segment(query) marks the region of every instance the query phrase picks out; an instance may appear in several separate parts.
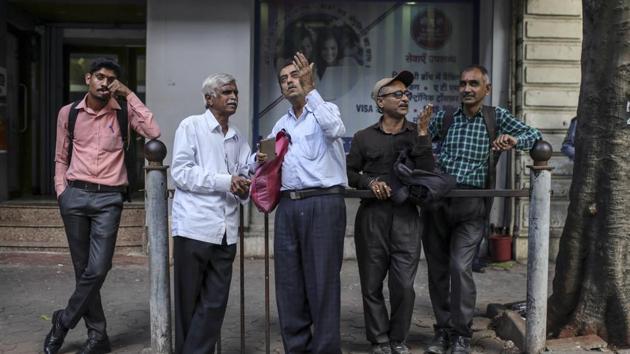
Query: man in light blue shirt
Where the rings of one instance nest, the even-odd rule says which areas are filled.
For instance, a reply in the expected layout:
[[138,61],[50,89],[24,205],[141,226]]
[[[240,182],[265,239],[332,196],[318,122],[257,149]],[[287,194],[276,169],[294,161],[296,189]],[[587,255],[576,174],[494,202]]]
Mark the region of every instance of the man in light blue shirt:
[[236,252],[237,233],[239,221],[239,203],[247,202],[250,182],[246,177],[249,169],[247,163],[251,150],[246,139],[229,121],[229,117],[235,113],[238,105],[238,92],[235,80],[230,74],[212,74],[203,82],[202,91],[207,109],[204,114],[190,116],[180,123],[175,136],[171,174],[176,187],[172,208],[172,232],[174,239],[175,329],[176,334],[175,353],[214,353],[214,348],[219,335],[227,303],[232,272],[232,265]]
[[[279,82],[283,96],[291,103],[291,109],[274,125],[270,138],[283,129],[290,135],[291,143],[282,165],[282,197],[275,214],[274,251],[276,298],[284,348],[287,353],[341,353],[340,334],[340,278],[346,222],[346,214],[343,193],[347,183],[345,157],[341,137],[346,133],[337,105],[324,101],[315,88],[313,77],[313,66],[301,53],[297,53],[291,62],[282,67],[279,74]],[[258,162],[264,162],[265,154],[257,153]]]

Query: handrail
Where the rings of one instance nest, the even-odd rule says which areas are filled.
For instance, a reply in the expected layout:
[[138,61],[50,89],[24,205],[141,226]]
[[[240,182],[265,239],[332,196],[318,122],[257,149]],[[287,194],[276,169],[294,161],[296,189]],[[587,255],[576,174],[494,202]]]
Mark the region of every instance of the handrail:
[[[473,197],[529,197],[529,189],[516,189],[512,190],[504,189],[453,189],[445,196],[450,198]],[[360,198],[365,199],[376,198],[372,191],[370,190],[346,189],[344,195],[347,198]]]

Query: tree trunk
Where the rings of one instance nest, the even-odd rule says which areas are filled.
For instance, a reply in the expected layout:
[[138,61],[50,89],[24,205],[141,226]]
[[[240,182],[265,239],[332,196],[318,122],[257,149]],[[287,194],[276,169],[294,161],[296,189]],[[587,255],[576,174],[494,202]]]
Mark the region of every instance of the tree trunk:
[[630,347],[630,125],[628,109],[630,98],[630,0],[583,0],[583,19],[582,76],[576,135],[576,153],[569,209],[560,244],[553,284],[553,295],[549,298],[548,332],[551,336],[565,337],[595,333],[617,347]]

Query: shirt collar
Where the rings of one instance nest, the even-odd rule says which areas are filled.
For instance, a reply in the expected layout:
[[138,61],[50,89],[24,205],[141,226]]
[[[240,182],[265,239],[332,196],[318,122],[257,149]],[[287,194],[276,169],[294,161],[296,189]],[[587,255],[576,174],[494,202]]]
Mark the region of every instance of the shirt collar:
[[[288,109],[288,113],[289,117],[295,120],[298,120],[298,117],[296,117],[292,106]],[[303,109],[302,115],[309,114],[307,113],[312,113],[312,111],[308,105],[305,105]]]
[[[222,134],[222,131],[220,125],[211,111],[207,109],[204,115],[205,118],[211,131],[216,131]],[[226,140],[233,138],[237,141],[240,139],[235,129],[234,130],[228,122],[228,130],[224,137]]]
[[[107,104],[107,105],[102,108],[101,111],[108,111],[121,110],[121,108],[118,102],[115,98],[111,97]],[[74,109],[81,109],[85,111],[88,111],[95,114],[99,112],[95,112],[90,108],[86,104],[89,93],[86,93],[86,94],[83,98],[77,105]]]
[[[400,134],[406,131],[416,131],[416,124],[413,123],[409,121],[405,118],[405,122],[401,131],[396,134]],[[382,124],[383,116],[381,116],[378,122],[371,126],[373,128],[386,134],[387,134],[382,128]]]
[[[467,119],[468,118],[464,112],[463,109],[463,104],[460,104],[460,105],[456,111],[455,110],[454,116],[459,115],[460,115],[465,119]],[[483,104],[478,111],[474,114],[472,118],[483,117]]]

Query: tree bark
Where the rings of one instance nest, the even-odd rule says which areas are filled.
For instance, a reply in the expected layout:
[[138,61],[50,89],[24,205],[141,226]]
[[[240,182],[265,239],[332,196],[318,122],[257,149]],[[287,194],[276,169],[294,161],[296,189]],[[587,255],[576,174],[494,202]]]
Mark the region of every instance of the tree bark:
[[597,334],[614,346],[623,347],[630,346],[630,124],[630,113],[626,112],[630,99],[630,0],[583,0],[582,78],[580,91],[576,137],[576,152],[568,213],[560,243],[553,284],[553,295],[549,298],[548,330],[549,336],[562,337],[591,334]]

